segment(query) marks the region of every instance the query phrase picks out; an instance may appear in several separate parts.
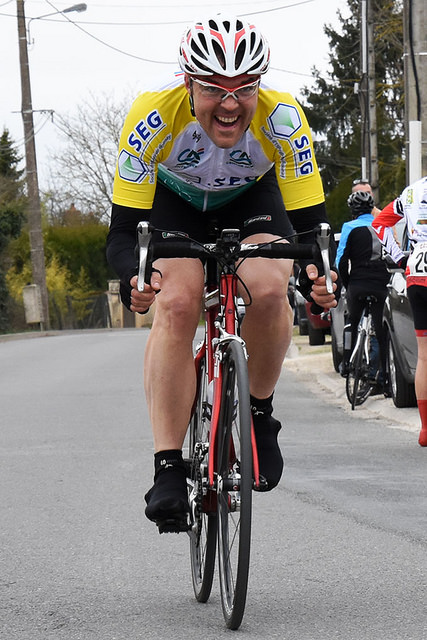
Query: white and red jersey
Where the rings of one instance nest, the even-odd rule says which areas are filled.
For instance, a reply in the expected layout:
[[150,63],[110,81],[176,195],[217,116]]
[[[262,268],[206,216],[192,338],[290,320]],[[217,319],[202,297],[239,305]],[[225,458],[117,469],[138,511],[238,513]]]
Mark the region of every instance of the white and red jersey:
[[411,245],[411,254],[406,268],[407,284],[420,284],[427,287],[427,176],[405,188],[401,195],[385,207],[375,219],[372,225],[394,260],[398,262],[405,254],[394,239],[391,229],[396,223],[404,219],[407,227],[408,235]]

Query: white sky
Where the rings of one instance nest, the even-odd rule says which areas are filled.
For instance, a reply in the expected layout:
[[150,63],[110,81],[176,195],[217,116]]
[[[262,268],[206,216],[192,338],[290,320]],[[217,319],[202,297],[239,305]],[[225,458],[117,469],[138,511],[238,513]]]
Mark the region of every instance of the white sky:
[[[272,66],[266,77],[297,97],[303,85],[312,85],[311,70],[314,65],[321,71],[327,70],[328,42],[323,30],[325,23],[339,28],[338,9],[346,17],[348,13],[347,0],[241,0],[211,3],[204,0],[187,0],[188,4],[183,4],[183,0],[107,0],[87,1],[88,9],[83,13],[74,12],[35,20],[30,20],[71,6],[76,3],[53,0],[26,0],[25,9],[30,35],[29,57],[33,110],[51,110],[64,116],[73,114],[77,105],[85,100],[89,94],[113,94],[118,100],[122,94],[134,96],[142,89],[178,70],[176,58],[180,38],[187,24],[208,13],[228,11],[251,20],[262,29],[271,46]],[[0,0],[0,132],[6,126],[23,156],[23,131],[21,115],[21,97],[16,9],[16,0]],[[35,113],[36,146],[41,189],[49,174],[49,157],[52,150],[59,151],[58,131],[47,114]]]

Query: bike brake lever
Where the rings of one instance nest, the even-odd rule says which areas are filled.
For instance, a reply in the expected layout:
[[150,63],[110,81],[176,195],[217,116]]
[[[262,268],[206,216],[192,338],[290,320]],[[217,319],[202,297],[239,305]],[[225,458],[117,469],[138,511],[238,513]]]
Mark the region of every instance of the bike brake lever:
[[144,284],[146,280],[146,276],[147,264],[148,251],[149,249],[152,233],[152,226],[146,221],[140,221],[137,226],[138,249],[139,257],[137,288],[140,292],[144,291]]
[[328,293],[333,293],[333,285],[331,275],[329,256],[329,251],[331,228],[328,223],[320,223],[317,228],[316,233],[316,242],[319,248],[324,270],[326,287]]

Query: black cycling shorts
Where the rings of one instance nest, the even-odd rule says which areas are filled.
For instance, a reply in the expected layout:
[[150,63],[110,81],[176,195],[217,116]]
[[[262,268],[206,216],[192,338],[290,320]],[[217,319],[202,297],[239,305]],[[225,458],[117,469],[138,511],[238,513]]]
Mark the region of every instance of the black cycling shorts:
[[407,289],[407,295],[412,311],[415,330],[422,331],[427,330],[427,287],[418,285],[411,285]]
[[281,237],[293,236],[294,231],[287,215],[275,174],[274,167],[258,181],[244,191],[233,200],[225,205],[214,210],[203,212],[196,209],[182,198],[158,182],[156,188],[155,196],[149,218],[151,223],[158,229],[183,232],[192,238],[200,242],[212,241],[210,234],[213,219],[219,231],[225,228],[239,229],[241,239],[260,233],[266,233]]

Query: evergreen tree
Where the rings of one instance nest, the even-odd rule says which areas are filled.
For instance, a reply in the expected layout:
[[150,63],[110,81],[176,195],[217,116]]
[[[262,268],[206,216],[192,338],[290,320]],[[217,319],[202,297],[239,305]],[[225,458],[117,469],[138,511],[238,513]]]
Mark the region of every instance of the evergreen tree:
[[[304,105],[312,130],[317,134],[316,153],[326,193],[328,211],[331,222],[337,231],[341,228],[342,222],[348,218],[346,199],[351,190],[351,181],[361,176],[361,112],[359,98],[354,90],[355,84],[361,81],[360,58],[360,0],[347,0],[351,17],[345,18],[340,13],[341,33],[328,26],[324,28],[330,42],[330,69],[325,79],[315,68],[313,74],[315,80],[314,87],[303,89]],[[402,191],[405,181],[404,158],[403,27],[401,0],[371,0],[373,4],[378,152],[380,183],[380,198],[384,205]]]
[[17,168],[20,160],[9,134],[5,128],[0,138],[0,331],[5,331],[9,329],[7,304],[8,300],[8,293],[5,278],[5,271],[7,270],[6,249],[11,239],[19,236],[25,217],[26,200],[24,194],[24,188],[21,171]]

